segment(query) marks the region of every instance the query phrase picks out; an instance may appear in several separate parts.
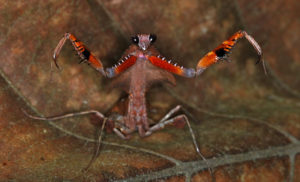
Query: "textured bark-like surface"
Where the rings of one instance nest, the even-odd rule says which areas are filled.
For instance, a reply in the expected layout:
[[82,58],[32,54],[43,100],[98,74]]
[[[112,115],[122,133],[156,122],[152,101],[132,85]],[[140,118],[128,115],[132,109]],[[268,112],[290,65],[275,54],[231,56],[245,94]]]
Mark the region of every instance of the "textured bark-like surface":
[[62,70],[57,70],[51,63],[53,50],[65,32],[73,32],[98,57],[102,60],[105,67],[112,66],[117,61],[129,44],[130,36],[136,33],[156,33],[158,38],[155,44],[162,55],[186,67],[195,67],[199,59],[239,29],[244,29],[261,44],[269,70],[269,76],[264,76],[261,65],[254,65],[257,57],[248,41],[240,40],[230,56],[232,63],[223,63],[215,65],[205,71],[198,79],[177,78],[177,87],[159,86],[147,91],[148,115],[155,122],[176,105],[181,104],[194,116],[189,116],[202,153],[207,159],[217,181],[300,181],[299,171],[300,131],[300,101],[299,20],[299,3],[295,1],[217,1],[200,0],[182,1],[162,1],[154,0],[142,2],[137,0],[89,1],[38,1],[34,0],[22,2],[0,0],[0,137],[0,181],[123,181],[212,181],[212,177],[207,169],[207,164],[196,154],[187,126],[183,129],[168,127],[142,139],[136,132],[131,139],[125,141],[113,134],[105,134],[99,157],[86,173],[80,172],[87,165],[95,150],[95,141],[99,127],[91,117],[85,116],[57,121],[52,123],[28,119],[20,109],[34,114],[47,116],[90,109],[96,109],[105,113],[112,111],[127,112],[122,106],[125,102],[117,102],[122,95],[117,89],[111,89],[109,80],[104,78],[95,70],[84,64],[79,65],[70,42],[65,45],[58,60]]
[[[277,182],[284,181],[288,179],[289,173],[289,167],[287,157],[286,160],[277,158],[275,159],[270,159],[262,160],[254,162],[246,162],[242,164],[237,164],[225,166],[220,167],[216,169],[215,174],[216,181],[256,181],[273,182]],[[195,175],[192,179],[192,181],[212,181],[211,177],[207,177],[208,174],[202,173]]]

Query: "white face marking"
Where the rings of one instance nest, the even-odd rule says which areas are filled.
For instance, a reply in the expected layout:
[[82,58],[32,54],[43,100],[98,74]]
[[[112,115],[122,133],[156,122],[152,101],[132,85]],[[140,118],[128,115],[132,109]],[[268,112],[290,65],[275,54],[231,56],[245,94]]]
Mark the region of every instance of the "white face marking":
[[139,36],[138,34],[139,41],[138,45],[143,51],[147,50],[151,43],[150,39],[150,35],[148,34],[140,34]]

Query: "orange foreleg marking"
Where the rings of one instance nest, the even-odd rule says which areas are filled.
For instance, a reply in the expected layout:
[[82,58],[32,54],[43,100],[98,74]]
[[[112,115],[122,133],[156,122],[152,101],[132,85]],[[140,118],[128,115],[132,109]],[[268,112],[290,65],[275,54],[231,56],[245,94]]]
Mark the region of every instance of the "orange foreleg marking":
[[91,64],[95,69],[99,71],[104,75],[106,75],[103,69],[103,67],[102,62],[95,57],[86,47],[82,42],[77,39],[74,35],[70,33],[66,33],[62,39],[60,41],[56,48],[55,47],[53,58],[56,65],[58,67],[57,63],[56,61],[61,50],[66,40],[69,39],[77,52],[81,59],[89,64]]
[[83,43],[76,38],[73,34],[69,34],[69,38],[79,55],[83,60],[87,60],[87,62],[97,69],[103,69],[103,66],[101,62],[85,47]]
[[111,78],[112,77],[113,77],[122,72],[126,70],[130,67],[136,62],[137,58],[138,57],[132,56],[126,56],[124,59],[120,60],[118,64],[117,64],[111,68],[107,68],[106,70],[107,72],[107,76]]
[[211,51],[200,60],[197,66],[197,69],[202,68],[206,68],[213,64],[217,62],[217,56],[215,52],[213,51]]
[[259,58],[258,62],[260,61],[262,53],[261,49],[257,42],[249,35],[244,31],[238,31],[227,40],[226,40],[212,51],[211,51],[204,56],[204,57],[200,59],[197,65],[197,75],[201,74],[206,68],[219,61],[219,60],[226,59],[226,57],[230,52],[234,46],[237,42],[238,39],[245,37],[252,45],[256,50],[259,56]]
[[88,59],[88,62],[94,67],[97,69],[101,69],[102,68],[103,70],[103,66],[102,63],[98,61],[95,57],[95,55],[94,57],[91,53]]
[[154,65],[161,68],[173,73],[180,75],[182,74],[183,70],[178,66],[173,65],[172,63],[154,56],[150,56],[149,59],[150,62]]
[[171,61],[164,60],[166,59],[154,56],[151,56],[148,58],[151,63],[156,66],[163,69],[176,74],[187,77],[191,77],[195,76],[195,72],[194,69],[187,69],[179,66],[178,67],[176,63],[174,64],[173,65]]

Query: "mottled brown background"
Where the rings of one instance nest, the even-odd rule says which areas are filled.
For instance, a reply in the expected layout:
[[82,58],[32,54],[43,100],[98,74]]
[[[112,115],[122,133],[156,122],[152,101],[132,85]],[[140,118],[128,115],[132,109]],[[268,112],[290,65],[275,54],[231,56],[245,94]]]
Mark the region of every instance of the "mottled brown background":
[[90,48],[103,62],[108,67],[115,63],[129,44],[129,37],[136,33],[155,33],[158,37],[156,45],[163,55],[187,67],[195,67],[198,59],[239,29],[244,29],[256,39],[262,47],[269,74],[265,77],[261,65],[254,65],[257,58],[255,51],[247,41],[241,40],[231,54],[232,63],[221,63],[213,66],[196,79],[177,78],[177,87],[158,86],[149,91],[147,98],[149,105],[148,113],[152,119],[157,120],[177,104],[183,105],[196,119],[191,120],[202,152],[213,168],[215,181],[300,181],[300,114],[300,20],[300,4],[297,0],[275,1],[265,0],[241,1],[218,0],[214,1],[204,0],[177,1],[173,0],[128,1],[122,0],[104,1],[100,0],[46,1],[31,0],[25,1],[0,0],[0,181],[109,181],[126,179],[130,181],[213,181],[206,164],[196,155],[187,127],[183,129],[168,127],[146,138],[140,138],[136,133],[130,141],[124,141],[113,134],[106,134],[100,155],[87,173],[81,173],[81,169],[87,165],[95,149],[94,143],[85,141],[96,138],[97,128],[92,124],[89,116],[58,121],[54,124],[29,119],[22,113],[21,108],[35,115],[50,116],[70,112],[91,109],[107,112],[115,105],[118,110],[124,112],[118,102],[122,92],[108,88],[110,81],[105,79],[87,65],[77,65],[78,59],[69,43],[63,49],[58,62],[64,70],[57,70],[52,63],[51,56],[56,45],[65,32],[72,32]]

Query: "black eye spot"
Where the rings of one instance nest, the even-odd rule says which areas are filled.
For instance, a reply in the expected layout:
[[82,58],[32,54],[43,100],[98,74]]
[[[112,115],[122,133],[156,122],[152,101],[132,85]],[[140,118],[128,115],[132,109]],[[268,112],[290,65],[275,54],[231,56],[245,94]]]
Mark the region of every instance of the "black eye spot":
[[134,36],[132,37],[132,41],[134,44],[138,44],[139,43],[139,39],[138,36]]
[[150,34],[149,39],[151,43],[154,43],[156,41],[157,37],[155,34]]
[[86,48],[82,53],[84,55],[85,59],[89,59],[90,53]]
[[216,49],[215,53],[217,56],[217,57],[221,58],[225,56],[227,52],[222,48],[221,48],[217,50]]

